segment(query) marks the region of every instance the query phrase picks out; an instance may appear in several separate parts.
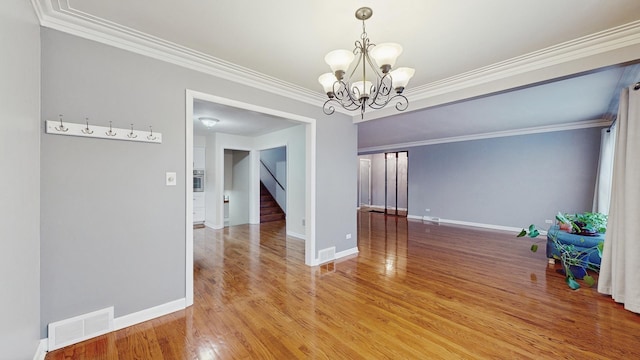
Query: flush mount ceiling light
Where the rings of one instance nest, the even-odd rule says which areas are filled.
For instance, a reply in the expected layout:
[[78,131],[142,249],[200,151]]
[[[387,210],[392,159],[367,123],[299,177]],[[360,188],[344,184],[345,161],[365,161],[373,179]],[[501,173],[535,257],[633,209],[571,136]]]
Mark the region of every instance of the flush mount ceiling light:
[[[392,101],[397,101],[395,106],[398,111],[405,111],[408,106],[408,100],[402,93],[408,82],[414,74],[415,69],[403,67],[391,71],[395,64],[397,58],[402,52],[402,48],[399,44],[391,43],[383,43],[376,45],[370,42],[365,29],[365,21],[372,16],[372,9],[368,7],[362,7],[356,11],[355,17],[362,21],[363,30],[361,35],[361,39],[356,41],[354,51],[344,50],[335,50],[328,53],[325,57],[325,62],[331,67],[332,73],[326,73],[322,75],[318,79],[329,99],[323,105],[324,114],[331,115],[335,110],[333,104],[337,103],[345,109],[351,111],[359,110],[363,119],[366,107],[374,109],[381,109]],[[351,64],[357,55],[358,61],[348,77],[344,77]],[[367,65],[374,74],[367,78]],[[362,76],[354,79],[354,75],[362,64],[361,70],[357,73]],[[352,84],[349,80],[355,80]]]
[[198,118],[202,123],[202,124],[209,128],[210,128],[216,125],[220,120],[215,118],[209,117],[200,117]]

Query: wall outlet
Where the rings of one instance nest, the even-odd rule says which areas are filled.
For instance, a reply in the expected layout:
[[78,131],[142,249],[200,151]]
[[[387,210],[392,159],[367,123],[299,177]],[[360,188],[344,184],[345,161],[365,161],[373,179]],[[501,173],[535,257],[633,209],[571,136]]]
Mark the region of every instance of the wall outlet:
[[430,210],[431,209],[427,208],[426,207],[425,212],[430,212]]
[[346,234],[346,239],[351,239],[352,235],[349,233],[350,234]]
[[544,221],[546,222],[544,223],[549,224],[553,224],[553,220],[550,220],[548,219]]

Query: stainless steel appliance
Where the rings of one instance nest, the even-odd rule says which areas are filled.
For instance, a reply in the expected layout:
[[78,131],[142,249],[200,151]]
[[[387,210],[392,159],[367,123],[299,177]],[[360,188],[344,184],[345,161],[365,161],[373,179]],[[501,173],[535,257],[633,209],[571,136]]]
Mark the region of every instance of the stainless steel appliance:
[[193,173],[193,191],[196,192],[204,192],[204,170],[194,170]]

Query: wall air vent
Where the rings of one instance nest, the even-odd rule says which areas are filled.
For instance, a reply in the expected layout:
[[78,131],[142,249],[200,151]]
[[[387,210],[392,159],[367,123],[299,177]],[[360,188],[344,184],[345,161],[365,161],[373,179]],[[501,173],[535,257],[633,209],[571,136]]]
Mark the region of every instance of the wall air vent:
[[114,308],[111,307],[52,323],[48,324],[48,351],[54,350],[92,338],[112,331],[114,330]]
[[318,252],[318,256],[319,258],[318,260],[320,264],[330,261],[333,261],[335,258],[335,247],[331,247],[329,248],[323,249]]

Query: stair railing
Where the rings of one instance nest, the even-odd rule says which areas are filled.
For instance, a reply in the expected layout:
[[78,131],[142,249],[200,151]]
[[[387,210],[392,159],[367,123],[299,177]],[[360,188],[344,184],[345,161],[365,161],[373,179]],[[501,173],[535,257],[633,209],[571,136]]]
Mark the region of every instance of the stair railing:
[[280,183],[276,177],[262,160],[260,160],[260,162],[265,169],[266,169],[269,174],[280,188],[284,191],[286,191],[282,184]]

